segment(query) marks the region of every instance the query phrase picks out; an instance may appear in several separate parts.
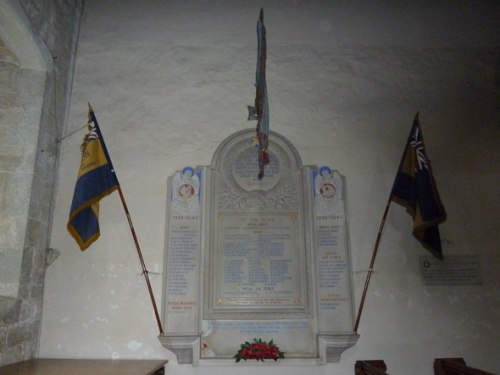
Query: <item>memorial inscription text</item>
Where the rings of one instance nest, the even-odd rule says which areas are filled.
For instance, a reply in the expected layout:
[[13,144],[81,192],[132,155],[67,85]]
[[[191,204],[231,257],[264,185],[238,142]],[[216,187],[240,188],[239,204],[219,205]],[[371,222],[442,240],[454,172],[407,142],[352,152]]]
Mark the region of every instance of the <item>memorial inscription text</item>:
[[217,273],[216,279],[217,293],[217,305],[247,305],[272,306],[297,305],[301,299],[300,277],[299,266],[300,257],[296,244],[296,213],[269,214],[241,213],[220,213],[219,218],[219,228],[221,228],[220,243],[217,262],[222,268],[222,272]]

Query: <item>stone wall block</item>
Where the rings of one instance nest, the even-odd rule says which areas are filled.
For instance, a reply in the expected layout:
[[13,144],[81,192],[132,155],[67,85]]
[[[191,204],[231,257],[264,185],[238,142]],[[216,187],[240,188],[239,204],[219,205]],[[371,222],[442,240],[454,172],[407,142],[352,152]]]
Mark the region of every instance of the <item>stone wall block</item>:
[[55,176],[55,171],[54,169],[56,161],[56,155],[52,155],[48,153],[44,153],[43,163],[45,168],[43,173],[35,173],[35,179],[40,182],[41,196],[44,207],[50,207],[50,200],[52,197],[52,181]]
[[[40,243],[40,239],[47,236],[42,232],[47,230],[47,224],[43,225],[39,220],[33,218],[29,218],[27,223],[25,243],[26,247],[33,247]],[[33,261],[33,259],[30,260]]]
[[[46,142],[45,144],[41,144],[38,151],[40,156],[37,158],[37,164],[42,164],[42,163],[46,166],[53,167],[57,153],[57,148],[56,144],[55,131],[51,136],[50,142]],[[37,165],[36,168],[37,169],[39,165]],[[48,172],[46,170],[44,173]],[[51,129],[55,129],[55,127]]]
[[7,344],[7,332],[6,328],[2,325],[0,325],[0,362],[2,353],[6,350]]
[[[43,283],[43,279],[45,263],[45,257],[42,251],[37,249],[36,247],[25,247],[23,254],[23,262],[21,275],[20,280],[21,285],[22,283],[22,288],[20,288],[20,297],[25,299],[30,298],[31,290],[35,285],[39,285]],[[21,296],[21,291],[23,292]]]
[[0,128],[0,153],[5,154],[9,153],[13,153],[20,154],[17,150],[22,140],[20,133],[16,128],[20,126],[21,112],[21,108],[17,107],[7,108],[0,109],[0,118],[2,125]]
[[28,330],[30,337],[27,339],[31,340],[32,336],[37,334],[38,331],[33,332],[31,329],[31,326],[40,322],[42,309],[41,308],[41,301],[43,293],[43,284],[38,286],[34,286],[33,289],[37,289],[36,294],[37,294],[36,298],[31,298],[24,301],[21,310],[19,318],[19,322],[29,322],[30,326]]
[[37,188],[31,191],[31,204],[35,206],[30,211],[30,216],[36,219],[40,219],[41,215],[39,212],[35,213],[35,209],[39,209],[41,207],[47,207],[51,204],[46,200],[51,198],[51,194],[46,191],[50,189],[54,172],[54,164],[55,160],[54,157],[50,157],[44,152],[38,151],[35,167],[35,173],[32,180],[33,186]]
[[29,298],[29,295],[31,286],[30,279],[32,263],[31,264],[32,256],[32,249],[33,248],[29,247],[24,248],[22,262],[21,267],[21,271],[19,279],[19,287],[18,298],[25,300]]
[[13,141],[7,144],[8,140],[0,141],[0,171],[7,173],[11,173],[13,176],[20,177],[33,173],[35,154],[35,149],[33,146],[26,143],[26,139],[23,139],[23,135],[20,131],[18,134],[10,134],[10,129],[3,133],[9,138]]
[[40,331],[41,323],[41,314],[37,314],[35,318],[30,320],[29,327],[28,326],[29,338],[28,342],[37,342],[38,338],[38,335]]
[[38,324],[38,328],[36,331],[32,331],[31,327],[30,329],[30,333],[38,335],[39,333],[39,325],[41,324],[42,314],[43,309],[42,308],[42,304],[34,304],[34,308],[30,310],[30,319],[29,317],[30,324]]
[[24,234],[25,222],[22,217],[10,216],[4,215],[6,216],[0,216],[0,230],[3,234],[0,240],[0,244],[2,247],[2,252],[7,255],[10,252],[20,251],[18,246],[19,242],[23,240]]
[[28,324],[26,323],[20,323],[9,329],[7,336],[7,346],[12,347],[22,343],[29,337]]
[[[46,74],[45,72],[22,69],[19,74],[16,81],[16,87],[19,94],[19,105],[25,109],[28,107],[40,108],[41,104],[43,101],[43,96],[45,88]],[[40,120],[38,117],[38,124]]]
[[43,21],[43,15],[40,11],[40,8],[36,5],[34,1],[28,1],[22,0],[20,1],[23,7],[25,12],[32,23],[33,23],[33,28],[38,29]]
[[2,208],[6,210],[4,214],[11,214],[12,216],[25,217],[28,210],[29,203],[25,197],[29,197],[33,177],[34,176],[28,173],[24,174],[17,174],[11,173],[8,177],[5,186],[4,195],[8,198]]
[[16,55],[6,46],[5,45],[1,39],[0,40],[0,67],[5,67],[3,68],[9,67],[13,68],[14,67],[19,67],[20,63]]
[[12,153],[8,151],[6,146],[6,150],[2,151],[0,151],[0,171],[7,172],[11,172],[11,173],[16,171],[16,169],[19,169],[19,165],[23,163],[23,157],[18,153],[20,152],[14,153]]
[[0,109],[8,108],[12,108],[16,106],[17,106],[17,96],[15,92],[11,91],[5,92],[1,91],[0,94]]
[[[71,23],[73,19],[71,9],[73,5],[72,3],[62,4],[60,2],[51,0],[38,1],[40,2],[25,1],[23,2],[27,13],[34,23],[41,37],[53,53],[58,45],[63,45],[60,49],[65,50],[71,45],[71,35],[67,36],[68,29],[72,29],[73,25]],[[65,40],[69,38],[69,45],[66,45]]]
[[41,14],[40,12],[41,17],[37,26],[37,31],[42,40],[46,43],[50,50],[50,46],[47,43],[47,36],[50,34],[52,26],[50,22],[47,19],[47,17],[51,17],[44,12],[43,11],[43,7],[41,12]]
[[33,175],[32,185],[34,188],[30,197],[30,202],[28,216],[26,231],[26,241],[25,246],[31,245],[28,243],[30,238],[38,238],[40,233],[37,224],[31,221],[39,221],[41,213],[38,210],[45,205],[42,201],[42,193],[38,183],[39,182],[36,177],[36,174]]
[[14,346],[7,346],[7,347],[4,353],[4,358],[2,359],[5,363],[6,359],[10,363],[20,362],[24,360],[25,360],[24,353],[24,347],[22,343]]
[[22,255],[18,248],[14,247],[4,247],[3,244],[0,248],[0,263],[4,269],[0,274],[0,296],[8,296],[13,297],[17,295],[18,290],[18,286],[20,266]]
[[[59,14],[60,16],[56,19],[57,23],[56,27],[58,32],[65,30],[71,29],[74,27],[71,23],[75,16],[80,10],[73,5],[76,3],[80,3],[80,1],[71,1],[73,2],[62,0],[56,0],[57,7],[59,10]],[[68,39],[71,40],[70,36]]]
[[54,24],[57,20],[59,18],[62,16],[61,8],[61,4],[56,0],[57,1],[49,0],[37,0],[39,1],[35,1],[38,3],[42,13],[45,15],[44,20],[50,24]]
[[[50,212],[39,212],[32,210],[30,206],[30,219],[37,221],[39,226],[38,231],[38,235],[32,235],[29,233],[27,233],[26,240],[26,246],[30,245],[39,246],[45,246],[45,242],[48,234],[43,232],[44,230],[48,230],[48,226],[50,218]],[[51,191],[46,189],[44,185],[40,185],[38,188],[41,192],[42,197],[48,197],[49,200],[40,200],[39,202],[33,203],[34,207],[40,208],[40,210],[50,210]]]
[[[31,275],[31,279],[34,286],[32,287],[43,285],[43,281],[45,273],[46,246],[46,242],[47,236],[45,235],[43,239],[43,243],[37,248],[33,248],[33,262]],[[35,294],[36,296],[36,291]]]
[[23,343],[23,360],[28,360],[36,357],[37,355],[39,342],[38,337],[36,337],[32,339],[31,338]]
[[20,220],[14,217],[7,217],[5,214],[0,217],[0,232],[3,233],[0,243],[1,249],[0,254],[6,254],[13,251],[17,249],[16,245],[20,239],[24,236],[20,233],[19,234],[19,229],[21,226]]
[[[0,172],[0,191],[4,192],[7,185],[10,175],[10,173]],[[0,211],[2,211],[3,207],[7,205],[5,194],[1,194],[0,197]],[[0,224],[2,219],[6,219],[6,215],[0,215]],[[0,233],[4,233],[6,232],[2,232]],[[1,149],[1,144],[0,147]],[[1,158],[1,153],[0,156]]]
[[[56,85],[55,85],[57,93],[58,99],[59,100],[60,100],[64,98],[69,94],[68,91],[68,86],[66,82],[62,81],[56,81]],[[60,61],[59,62],[59,57],[56,61],[55,70],[56,68],[56,74],[59,74],[70,69],[70,67],[69,62],[64,60]]]
[[27,322],[31,319],[32,312],[35,308],[35,305],[31,303],[31,299],[28,299],[23,301],[20,312],[19,318],[19,322]]
[[2,314],[0,314],[0,325],[8,325],[17,322],[19,317],[22,303],[21,299],[16,299],[3,304],[1,310]]
[[51,139],[39,139],[39,142],[37,150],[37,155],[35,167],[35,179],[36,181],[44,183],[51,180],[53,176],[53,170],[55,163],[55,158],[57,154],[57,148],[53,144],[56,142],[55,137]]
[[[58,137],[57,132],[58,134],[59,123],[56,123],[56,118],[52,111],[44,111],[42,114],[42,123],[47,124],[44,127],[43,132],[40,133],[39,140],[39,151],[43,152],[50,155],[57,155],[57,148],[58,144],[56,142]],[[52,87],[47,87],[45,94],[47,104],[46,105],[50,108],[54,108],[54,92]]]
[[[54,152],[56,151],[55,146],[51,145],[45,145],[39,144],[39,147],[37,151],[37,155],[35,167],[35,173],[34,180],[38,183],[44,185],[48,182],[52,181],[53,174],[53,170],[55,163],[55,158],[56,154]],[[50,143],[52,144],[55,143],[55,140]]]
[[4,133],[8,139],[5,141],[9,143],[2,153],[18,156],[19,158],[18,162],[10,166],[9,170],[18,173],[33,173],[36,147],[35,141],[38,133],[38,129],[35,129],[32,124],[27,123],[26,119],[33,115],[33,111],[26,109],[24,113],[22,113],[23,109],[20,108],[19,111],[14,111],[11,115]]
[[0,48],[0,82],[2,82],[2,91],[11,90],[12,90],[16,78],[15,76],[18,69],[18,67],[17,66],[3,65],[1,59],[2,59],[1,54],[2,54],[1,50],[1,46]]
[[33,346],[36,345],[38,345],[38,343],[33,343],[29,341],[26,341],[21,344],[22,346],[22,361],[25,361],[34,358],[36,355],[36,350],[33,350]]

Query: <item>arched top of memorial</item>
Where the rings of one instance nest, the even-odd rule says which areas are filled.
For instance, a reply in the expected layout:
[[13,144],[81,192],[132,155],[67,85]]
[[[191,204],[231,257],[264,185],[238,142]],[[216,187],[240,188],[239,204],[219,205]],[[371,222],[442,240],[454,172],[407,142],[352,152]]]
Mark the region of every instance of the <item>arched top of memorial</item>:
[[212,159],[211,169],[216,171],[224,175],[227,181],[231,181],[244,190],[249,191],[257,190],[270,191],[280,183],[286,177],[302,169],[302,162],[300,156],[295,148],[290,141],[280,134],[275,132],[270,132],[268,152],[270,157],[270,163],[265,166],[263,179],[258,180],[259,167],[258,163],[257,144],[255,130],[253,128],[242,130],[233,134],[224,140],[216,150]]

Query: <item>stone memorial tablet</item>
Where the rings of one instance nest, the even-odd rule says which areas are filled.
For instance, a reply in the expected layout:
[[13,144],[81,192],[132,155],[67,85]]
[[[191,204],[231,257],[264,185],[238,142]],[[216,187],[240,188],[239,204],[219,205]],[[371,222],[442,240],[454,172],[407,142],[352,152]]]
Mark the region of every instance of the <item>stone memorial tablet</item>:
[[192,363],[196,365],[231,362],[242,343],[255,339],[272,340],[286,354],[284,362],[320,364],[338,361],[343,350],[355,344],[358,337],[353,331],[353,307],[350,256],[345,201],[345,180],[337,171],[327,167],[303,166],[295,148],[281,135],[271,132],[269,148],[270,164],[266,166],[264,178],[258,179],[258,163],[253,128],[232,134],[216,150],[210,167],[185,168],[169,178],[168,185],[163,310],[166,334],[160,337],[160,341],[177,355],[179,363]]
[[201,169],[196,171],[190,167],[186,167],[181,171],[177,172],[170,180],[168,192],[169,212],[167,219],[167,249],[165,263],[166,268],[165,273],[168,277],[165,285],[166,289],[163,295],[163,304],[165,312],[165,325],[173,328],[168,331],[186,334],[197,334],[197,329],[193,324],[198,318],[198,304],[199,296],[197,284],[199,280],[201,244],[201,219],[200,182],[202,175]]

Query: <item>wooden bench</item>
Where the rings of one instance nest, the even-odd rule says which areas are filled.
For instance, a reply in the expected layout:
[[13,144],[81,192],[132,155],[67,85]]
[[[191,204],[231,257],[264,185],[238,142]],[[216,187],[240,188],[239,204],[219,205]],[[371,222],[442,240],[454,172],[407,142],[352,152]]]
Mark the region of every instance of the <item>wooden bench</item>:
[[365,360],[363,361],[356,361],[355,366],[355,375],[390,375],[386,372],[387,368],[385,362],[382,360]]
[[434,364],[434,374],[437,375],[495,375],[495,374],[467,366],[463,358],[441,358],[439,359],[435,359]]
[[119,360],[87,359],[34,359],[0,367],[0,375],[164,375],[164,365],[168,362],[165,360]]

